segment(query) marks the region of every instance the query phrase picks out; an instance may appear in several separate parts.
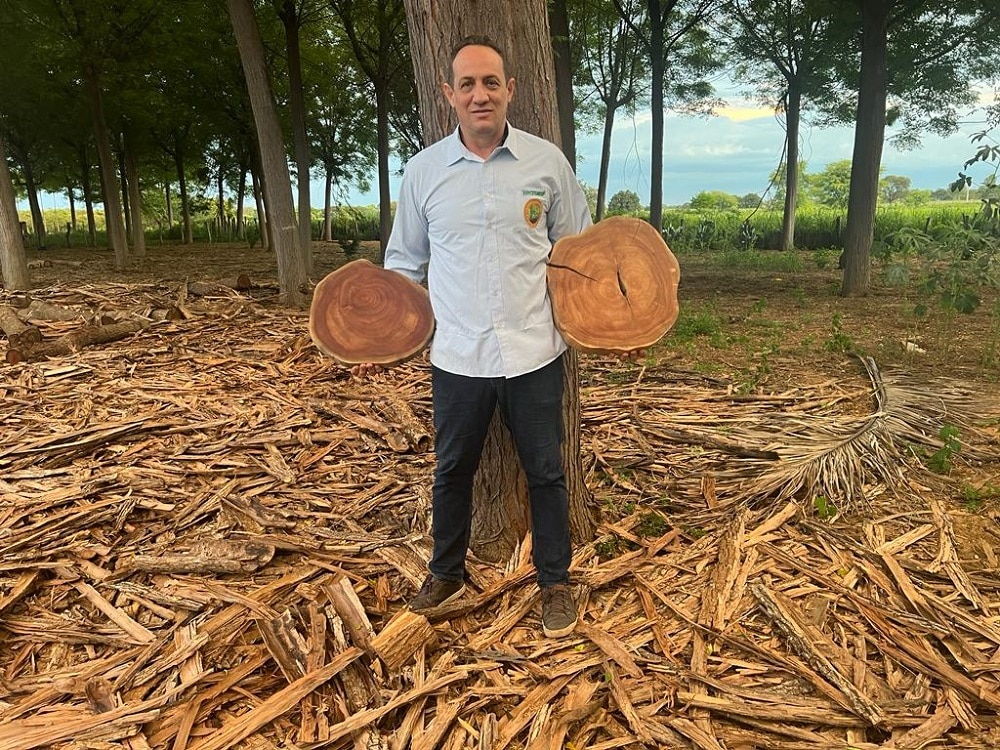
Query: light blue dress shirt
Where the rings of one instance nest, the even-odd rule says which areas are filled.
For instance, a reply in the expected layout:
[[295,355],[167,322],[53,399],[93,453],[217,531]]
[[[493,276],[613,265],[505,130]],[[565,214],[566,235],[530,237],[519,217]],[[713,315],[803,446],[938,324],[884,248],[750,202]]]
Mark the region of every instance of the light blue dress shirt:
[[476,377],[514,377],[536,370],[557,358],[567,347],[554,325],[546,282],[546,264],[553,244],[562,236],[579,233],[592,224],[587,200],[566,158],[554,144],[509,126],[506,140],[485,160],[465,148],[457,131],[414,155],[406,165],[384,265],[419,283],[427,282],[436,324],[430,355],[432,365],[455,374]]

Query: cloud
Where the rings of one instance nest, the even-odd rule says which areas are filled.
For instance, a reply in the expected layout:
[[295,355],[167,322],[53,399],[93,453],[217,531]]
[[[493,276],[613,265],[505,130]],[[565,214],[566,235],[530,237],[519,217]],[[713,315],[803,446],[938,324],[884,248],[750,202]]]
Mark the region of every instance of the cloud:
[[720,117],[728,119],[734,122],[742,122],[764,118],[770,118],[774,116],[773,110],[757,106],[736,106],[729,104],[714,110],[714,115]]

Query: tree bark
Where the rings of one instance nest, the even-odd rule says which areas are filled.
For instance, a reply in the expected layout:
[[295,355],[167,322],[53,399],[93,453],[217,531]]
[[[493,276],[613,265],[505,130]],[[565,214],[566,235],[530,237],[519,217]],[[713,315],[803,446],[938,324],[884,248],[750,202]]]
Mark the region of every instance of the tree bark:
[[[487,34],[505,50],[507,75],[517,78],[516,94],[509,107],[509,118],[513,125],[560,144],[558,111],[554,83],[555,78],[545,1],[539,0],[406,0],[407,19],[425,142],[430,145],[454,129],[451,110],[439,87],[450,74],[450,55],[454,44],[467,35]],[[511,439],[495,414],[475,482],[471,547],[478,556],[491,561],[507,560],[530,526],[526,482]],[[580,450],[579,366],[576,354],[570,349],[564,356],[564,422],[563,453],[569,496],[571,527],[574,543],[591,539],[596,528],[596,511],[584,479]]]
[[873,240],[879,176],[886,124],[887,74],[887,41],[890,0],[861,0],[862,26],[862,51],[860,69],[860,83],[844,245],[845,266],[841,292],[842,296],[860,296],[868,293],[870,282],[870,253]]
[[280,290],[287,305],[300,308],[306,301],[300,288],[306,281],[306,273],[298,238],[298,233],[291,197],[291,184],[280,123],[278,118],[259,30],[250,0],[227,0],[227,6],[239,49],[253,111],[264,175],[268,192],[269,217],[273,243],[277,259]]
[[91,179],[91,167],[88,156],[87,148],[84,144],[80,149],[81,185],[82,194],[84,201],[87,221],[89,245],[96,248],[96,223],[93,202],[93,189]]
[[6,149],[2,134],[0,132],[0,271],[2,271],[3,285],[7,290],[27,290],[29,286],[29,277],[24,247],[16,207],[16,199],[6,158]]
[[651,89],[651,149],[649,223],[660,233],[663,228],[663,201],[662,196],[663,166],[664,112],[664,81],[665,73],[663,28],[664,24],[660,0],[649,0],[650,35]]
[[129,204],[129,209],[131,216],[131,225],[132,247],[134,255],[140,260],[145,259],[146,251],[145,236],[143,227],[141,190],[139,182],[139,175],[138,164],[135,152],[130,141],[126,138],[124,143],[126,180],[128,186]]
[[306,128],[306,116],[302,77],[299,31],[301,27],[301,18],[298,13],[296,0],[284,0],[280,14],[284,27],[288,60],[288,68],[292,125],[297,176],[298,214],[299,235],[305,271],[308,276],[312,271],[310,173],[311,157]]
[[793,250],[799,176],[799,134],[801,114],[801,88],[796,81],[788,86],[786,109],[786,189],[779,249],[785,251]]
[[121,203],[119,198],[120,188],[115,172],[114,161],[103,105],[99,78],[96,70],[90,65],[86,65],[84,72],[84,84],[91,113],[98,154],[98,161],[105,212],[105,221],[108,239],[114,252],[114,265],[116,270],[122,270],[126,267],[128,259],[128,248],[123,221]]
[[569,19],[567,5],[567,0],[552,0],[550,7],[550,20],[555,78],[556,93],[559,118],[559,127],[562,149],[571,165],[576,169],[576,157],[573,76],[573,65],[569,33]]

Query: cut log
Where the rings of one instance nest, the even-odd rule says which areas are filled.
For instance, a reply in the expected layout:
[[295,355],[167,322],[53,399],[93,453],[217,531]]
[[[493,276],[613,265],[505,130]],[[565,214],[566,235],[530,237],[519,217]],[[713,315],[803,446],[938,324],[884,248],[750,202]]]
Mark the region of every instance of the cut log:
[[611,217],[580,233],[558,239],[551,254],[547,276],[555,323],[568,344],[583,352],[627,352],[652,346],[671,328],[678,315],[677,289],[680,277],[680,268],[676,258],[657,231],[645,221],[627,217]]
[[7,362],[11,364],[28,361],[37,361],[51,357],[67,355],[89,346],[117,341],[146,328],[150,324],[146,321],[138,319],[104,326],[87,326],[74,333],[66,335],[52,341],[21,347],[9,347],[6,356]]
[[8,305],[0,305],[0,328],[5,334],[11,348],[19,348],[33,345],[42,341],[42,334],[37,327],[24,323],[17,314],[14,308]]
[[411,358],[423,350],[430,340],[434,329],[434,319],[427,291],[401,274],[381,268],[363,258],[346,264],[326,276],[315,288],[310,310],[309,329],[313,341],[320,350],[337,361],[349,365],[367,363],[386,365],[398,364]]

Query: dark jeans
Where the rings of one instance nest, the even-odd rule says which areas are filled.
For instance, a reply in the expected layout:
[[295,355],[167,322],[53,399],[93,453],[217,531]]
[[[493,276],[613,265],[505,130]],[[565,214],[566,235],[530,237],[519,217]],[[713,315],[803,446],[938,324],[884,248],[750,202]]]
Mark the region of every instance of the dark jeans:
[[533,536],[533,558],[539,585],[544,586],[567,582],[571,553],[566,482],[561,452],[563,376],[562,358],[557,359],[537,371],[513,378],[474,378],[452,374],[436,368],[432,368],[432,390],[437,464],[433,492],[432,530],[434,550],[429,570],[438,580],[462,581],[465,573],[465,558],[470,536],[473,482],[493,414],[497,406],[503,422],[511,434],[528,484]]

